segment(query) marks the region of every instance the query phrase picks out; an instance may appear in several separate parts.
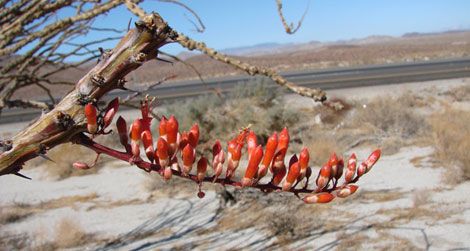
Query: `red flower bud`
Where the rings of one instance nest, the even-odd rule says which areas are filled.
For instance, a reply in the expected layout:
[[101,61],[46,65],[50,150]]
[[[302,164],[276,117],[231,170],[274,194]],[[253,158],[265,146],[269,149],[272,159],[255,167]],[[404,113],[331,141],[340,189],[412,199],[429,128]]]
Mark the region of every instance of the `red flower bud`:
[[356,172],[357,160],[356,155],[353,153],[350,157],[348,161],[347,169],[345,175],[345,182],[348,183],[352,181]]
[[290,167],[285,181],[282,190],[285,191],[289,191],[297,180],[300,174],[300,169],[299,162],[294,162]]
[[208,162],[207,164],[207,159],[205,157],[201,157],[197,164],[197,178],[198,182],[202,182],[204,180],[207,168]]
[[72,164],[74,168],[84,170],[90,169],[91,168],[87,163],[81,162],[75,162]]
[[180,136],[180,140],[176,140],[179,141],[179,149],[182,150],[186,147],[187,144],[189,144],[189,137],[187,132],[182,132],[182,134]]
[[169,163],[169,149],[167,141],[161,137],[160,137],[157,142],[156,158],[159,160],[159,163],[162,168],[165,168]]
[[258,179],[260,179],[266,175],[271,163],[274,157],[275,152],[277,148],[278,142],[278,137],[276,132],[275,131],[268,139],[264,156],[261,164],[258,171]]
[[199,141],[199,128],[198,124],[194,124],[191,128],[188,134],[188,142],[193,148],[197,148],[196,147]]
[[118,110],[119,106],[119,99],[118,97],[109,102],[109,103],[105,111],[106,111],[104,116],[103,119],[103,128],[107,128],[111,123],[114,117]]
[[150,131],[148,130],[146,130],[142,132],[141,136],[145,151],[146,155],[150,161],[151,162],[153,162],[154,158],[154,154],[153,141],[152,135]]
[[258,145],[256,136],[254,132],[250,130],[248,134],[247,141],[247,146],[248,157],[249,159],[252,153],[252,152],[257,146]]
[[326,193],[311,194],[306,196],[302,199],[305,203],[309,204],[320,203],[328,203],[332,201],[335,197],[333,194],[324,192]]
[[276,153],[274,157],[273,162],[271,166],[271,171],[273,174],[274,175],[282,169],[285,169],[284,159],[287,148],[283,148]]
[[131,144],[131,148],[133,156],[137,157],[140,156],[140,143],[142,131],[142,127],[141,120],[137,118],[131,126],[130,130]]
[[[166,181],[170,180],[172,176],[172,167],[176,169],[178,169],[178,162],[176,158],[174,158],[171,160],[171,164],[168,164],[164,167],[163,177],[165,180]],[[168,161],[166,162],[168,163]]]
[[331,178],[332,172],[332,168],[329,164],[329,162],[326,164],[320,169],[319,174],[316,181],[317,186],[317,190],[320,191],[327,186],[328,183]]
[[174,116],[172,114],[166,124],[167,140],[168,144],[174,144],[177,142],[178,126],[178,122]]
[[253,150],[252,154],[249,159],[247,168],[246,169],[244,177],[241,182],[241,183],[243,187],[248,186],[252,186],[254,181],[254,179],[258,172],[258,167],[261,160],[263,156],[263,150],[261,145],[259,145]]
[[336,154],[337,153],[332,153],[329,160],[328,161],[328,165],[331,166],[331,178],[336,177],[337,173],[337,170],[338,158]]
[[285,149],[285,152],[287,152],[287,150],[289,143],[290,137],[288,131],[286,127],[285,126],[281,132],[280,131],[279,138],[278,147],[278,151],[284,149]]
[[190,172],[192,168],[192,166],[195,160],[195,151],[191,145],[189,144],[187,144],[183,150],[182,153],[183,164],[183,168],[182,171],[183,175],[187,176]]
[[341,198],[345,198],[355,193],[359,186],[350,184],[346,186],[345,187],[338,190],[337,189],[336,196]]
[[224,151],[223,153],[222,147],[219,140],[217,140],[214,145],[212,149],[213,151],[213,159],[212,166],[214,170],[214,181],[220,176],[223,170],[223,164],[225,160]]
[[96,107],[91,103],[89,103],[85,105],[85,115],[87,122],[87,129],[89,133],[94,134],[96,133],[98,128],[97,121],[97,112]]
[[167,137],[167,131],[166,127],[167,125],[167,120],[165,116],[162,116],[162,117],[159,124],[159,136],[165,139],[166,141]]
[[363,175],[367,172],[367,166],[363,161],[360,166],[357,169],[357,177],[361,177]]
[[306,172],[308,167],[309,159],[309,153],[307,148],[303,148],[300,153],[299,158],[300,174],[298,180],[300,181],[306,176]]
[[233,176],[239,164],[239,162],[241,158],[241,152],[243,145],[234,142],[230,142],[229,145],[228,163],[226,177],[229,179]]
[[286,169],[283,163],[282,166],[283,167],[278,168],[276,172],[273,177],[272,181],[271,182],[273,185],[278,186],[281,182],[286,174]]
[[142,118],[141,120],[143,131],[147,131],[146,130],[150,131],[150,125],[152,118],[149,116],[150,106],[148,98],[148,96],[144,96],[146,97],[141,102],[141,110]]
[[335,179],[338,180],[340,179],[343,173],[344,165],[344,160],[341,158],[340,158],[337,163],[337,169]]
[[128,143],[127,126],[126,121],[120,116],[117,121],[116,124],[121,144],[125,147],[128,152],[130,151]]
[[366,167],[367,165],[367,170],[366,172],[370,171],[370,170],[373,166],[379,159],[381,154],[381,150],[377,149],[378,150],[373,151],[366,161],[365,160]]

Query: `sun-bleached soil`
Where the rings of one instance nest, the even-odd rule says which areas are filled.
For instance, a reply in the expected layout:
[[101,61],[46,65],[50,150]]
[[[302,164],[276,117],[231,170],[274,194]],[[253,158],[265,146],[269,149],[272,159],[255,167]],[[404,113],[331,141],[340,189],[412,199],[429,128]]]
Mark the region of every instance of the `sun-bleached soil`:
[[[290,194],[285,195],[275,194],[264,195],[258,191],[229,189],[235,201],[223,200],[220,186],[205,184],[206,196],[202,200],[196,196],[197,188],[195,184],[175,179],[166,184],[158,175],[150,175],[123,162],[110,161],[95,174],[55,180],[48,177],[45,165],[23,171],[33,181],[29,181],[13,176],[0,176],[0,250],[10,250],[15,248],[46,249],[54,248],[84,250],[168,250],[173,249],[194,250],[249,250],[272,249],[301,250],[356,250],[360,249],[415,250],[462,250],[470,248],[470,181],[451,186],[442,179],[447,169],[433,160],[434,148],[428,145],[406,145],[393,154],[383,156],[371,172],[359,181],[360,188],[356,194],[344,200],[337,200],[325,205],[305,205]],[[410,92],[419,93],[441,93],[451,88],[470,84],[470,79],[451,80],[330,91],[331,95],[359,102],[371,98]],[[374,149],[366,145],[348,149],[346,153],[356,152],[360,160]],[[288,95],[289,105],[301,107],[316,105],[304,99]],[[457,102],[451,105],[470,111],[468,102]],[[67,221],[69,228],[60,228]],[[3,127],[3,132],[12,129]]]

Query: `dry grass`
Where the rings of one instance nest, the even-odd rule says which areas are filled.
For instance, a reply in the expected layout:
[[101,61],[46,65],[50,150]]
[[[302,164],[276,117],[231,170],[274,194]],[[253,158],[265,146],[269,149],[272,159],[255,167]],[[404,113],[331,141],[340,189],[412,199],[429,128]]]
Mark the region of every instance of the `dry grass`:
[[[470,112],[461,110],[451,110],[449,109],[442,113],[436,114],[429,119],[429,124],[431,128],[431,134],[429,136],[436,150],[435,157],[444,165],[449,168],[446,182],[453,183],[457,183],[468,180],[470,179],[470,156],[469,152],[470,146]],[[457,170],[452,166],[457,166],[459,170]]]
[[452,99],[452,101],[461,102],[466,101],[470,101],[470,85],[468,84],[467,84],[451,89],[445,93],[445,94],[449,95]]
[[7,206],[0,208],[0,224],[4,225],[19,222],[35,214],[43,212],[54,209],[66,207],[72,207],[78,203],[82,203],[92,201],[98,197],[96,193],[92,193],[87,195],[83,195],[67,196],[36,204],[27,204],[17,203],[11,206]]
[[81,245],[85,244],[91,240],[91,236],[85,232],[83,228],[77,223],[71,219],[65,218],[58,222],[55,229],[55,235],[54,240],[52,244],[55,248],[59,248],[59,249],[75,247]]

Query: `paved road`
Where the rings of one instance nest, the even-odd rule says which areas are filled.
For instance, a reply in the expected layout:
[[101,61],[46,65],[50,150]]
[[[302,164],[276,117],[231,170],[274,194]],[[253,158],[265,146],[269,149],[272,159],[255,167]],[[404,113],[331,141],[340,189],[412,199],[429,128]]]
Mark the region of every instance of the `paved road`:
[[[441,60],[416,63],[409,63],[385,65],[344,68],[310,71],[288,72],[281,74],[289,80],[300,85],[315,88],[320,88],[325,90],[358,87],[382,85],[413,82],[455,78],[470,77],[470,58],[463,59]],[[244,75],[241,76],[236,76],[208,79],[206,79],[204,84],[197,80],[175,82],[156,87],[149,95],[157,96],[161,100],[169,100],[195,96],[207,93],[212,88],[216,88],[224,92],[228,92],[237,85],[251,79],[252,77]],[[30,120],[40,113],[36,110],[27,110],[14,109],[10,110],[4,110],[0,118],[0,124]],[[126,97],[129,94],[121,91],[115,91],[112,96]]]

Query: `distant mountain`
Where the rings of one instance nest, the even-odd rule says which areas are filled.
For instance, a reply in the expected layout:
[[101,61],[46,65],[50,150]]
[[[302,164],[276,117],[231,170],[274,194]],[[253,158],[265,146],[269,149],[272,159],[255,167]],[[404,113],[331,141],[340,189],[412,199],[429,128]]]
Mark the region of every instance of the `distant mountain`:
[[406,38],[407,37],[414,37],[431,36],[438,35],[451,34],[458,33],[469,32],[470,30],[470,29],[459,29],[455,30],[451,30],[440,32],[427,32],[429,33],[412,32],[403,34],[402,37]]

